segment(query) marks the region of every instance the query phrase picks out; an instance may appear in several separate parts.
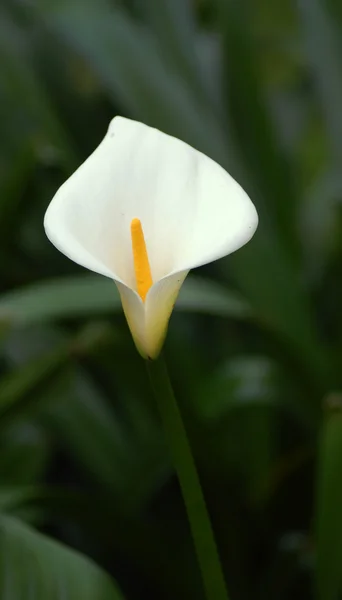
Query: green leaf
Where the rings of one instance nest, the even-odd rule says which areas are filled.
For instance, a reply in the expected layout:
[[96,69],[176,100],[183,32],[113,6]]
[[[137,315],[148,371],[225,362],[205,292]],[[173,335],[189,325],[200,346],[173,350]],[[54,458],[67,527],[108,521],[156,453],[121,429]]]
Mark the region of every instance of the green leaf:
[[31,484],[40,480],[45,471],[50,455],[50,445],[46,433],[34,423],[26,422],[23,423],[19,421],[2,431],[0,447],[0,479],[1,485],[20,485]]
[[252,317],[252,312],[248,304],[239,294],[228,289],[224,286],[211,280],[195,276],[189,276],[182,287],[177,301],[175,306],[175,310],[195,312],[236,319],[248,319]]
[[57,496],[55,489],[53,492],[49,489],[39,485],[16,485],[14,486],[1,486],[0,491],[0,513],[4,513],[13,516],[30,525],[36,524],[45,523],[47,511],[46,506],[46,500],[50,500],[51,495]]
[[241,155],[250,173],[260,192],[258,208],[263,219],[272,223],[290,254],[294,255],[297,242],[294,225],[295,210],[298,203],[298,196],[296,186],[296,174],[281,146],[277,131],[266,101],[266,92],[261,69],[258,63],[258,48],[253,38],[255,24],[252,15],[252,11],[247,9],[246,0],[214,0],[219,17],[218,26],[222,34],[225,57],[225,66],[227,95],[231,124],[236,136],[236,142],[241,151]]
[[157,39],[159,46],[165,57],[176,70],[193,88],[203,99],[207,99],[207,89],[201,71],[196,50],[196,34],[195,23],[193,11],[189,0],[147,0],[142,3],[142,8]]
[[97,276],[88,274],[75,277],[58,278],[27,286],[21,289],[12,291],[0,298],[0,319],[6,322],[26,325],[58,318],[71,318],[88,316],[101,313],[110,313],[120,309],[121,305],[120,298],[115,285],[111,280]]
[[[15,290],[0,297],[0,321],[16,324],[28,324],[62,318],[71,318],[103,314],[109,314],[121,310],[121,302],[116,286],[110,279],[96,275],[86,275],[72,277],[58,278],[28,286],[19,290]],[[190,277],[185,281],[176,304],[176,309],[203,313],[241,319],[247,318],[249,314],[248,306],[239,296],[212,281],[196,277]]]
[[[171,471],[165,448],[164,439],[157,421],[139,385],[136,397],[128,390],[129,386],[124,384],[120,394],[116,395],[115,405],[98,383],[93,380],[85,369],[73,364],[72,368],[61,370],[54,378],[52,386],[46,384],[34,405],[35,412],[31,411],[49,431],[63,449],[67,451],[79,468],[83,469],[106,494],[115,497],[116,505],[121,507],[126,513],[140,510],[166,479]],[[5,347],[6,357],[18,368],[22,369],[38,360],[42,360],[42,355],[50,355],[55,347],[66,346],[75,347],[62,332],[55,328],[41,327],[36,326],[12,332]],[[110,357],[110,372],[123,370],[115,354]],[[119,382],[119,376],[115,375],[116,386]],[[106,361],[100,360],[102,370]],[[132,365],[129,370],[129,377],[132,372]],[[77,358],[74,352],[73,359]]]
[[304,196],[301,208],[301,227],[302,241],[306,262],[306,271],[313,282],[319,282],[325,271],[328,267],[334,253],[339,248],[340,234],[340,230],[339,212],[342,195],[342,179],[340,173],[329,170],[315,178]]
[[225,414],[235,410],[243,410],[247,406],[253,405],[258,406],[263,405],[267,406],[279,404],[279,393],[280,371],[276,364],[266,357],[262,356],[239,356],[233,359],[228,360],[214,372],[204,381],[200,380],[199,388],[194,391],[194,403],[202,418],[214,422],[224,418]]
[[47,386],[59,372],[61,368],[64,364],[68,355],[66,346],[57,350],[29,363],[21,368],[15,370],[2,378],[0,385],[0,420],[10,412],[14,412],[18,410],[18,405],[24,405],[24,412],[27,407],[25,401],[29,397],[30,401],[34,401],[43,388]]
[[[146,501],[150,499],[169,473],[170,469],[164,445],[163,437],[157,424],[148,413],[148,407],[141,405],[139,410],[125,417],[130,419],[128,424],[119,420],[109,401],[83,370],[78,369],[65,389],[63,396],[48,404],[43,412],[44,421],[79,465],[90,473],[93,480],[115,497],[117,506],[127,513],[139,512]],[[138,424],[144,431],[138,431]],[[140,473],[145,472],[142,479]]]
[[[1,15],[0,24],[0,66],[3,78],[6,83],[5,90],[10,109],[13,113],[11,124],[11,136],[22,144],[24,128],[25,136],[29,133],[30,140],[38,145],[43,141],[54,144],[61,153],[61,159],[68,170],[74,168],[77,164],[77,159],[71,142],[64,126],[55,112],[51,102],[33,68],[31,64],[30,45],[23,32],[16,27],[13,22]],[[15,114],[17,118],[14,122]]]
[[48,4],[42,3],[36,11],[37,18],[45,23],[48,29],[67,43],[69,47],[86,59],[115,103],[122,102],[133,117],[186,141],[218,161],[227,165],[231,151],[227,142],[226,135],[214,111],[204,106],[189,88],[188,84],[165,64],[146,31],[118,7],[113,8],[104,0],[89,0],[85,7],[84,2],[77,0],[72,3],[58,0]]
[[[1,245],[4,246],[4,238],[6,242],[12,239],[14,229],[18,220],[18,211],[23,201],[23,192],[27,185],[35,165],[36,158],[32,143],[21,140],[19,148],[13,153],[10,153],[6,167],[6,172],[0,183],[0,219]],[[8,257],[1,257],[2,263],[7,264]]]
[[2,485],[0,489],[0,513],[9,512],[14,510],[28,502],[32,501],[32,499],[35,499],[41,495],[41,489],[35,486],[4,486]]
[[35,600],[85,600],[123,600],[123,597],[110,577],[89,559],[59,543],[37,532],[15,519],[2,515],[0,519],[0,595],[3,600],[17,600],[25,598],[31,598]]
[[331,13],[336,19],[339,26],[340,28],[342,25],[342,7],[340,1],[341,0],[326,0],[326,4],[329,9]]
[[205,424],[210,423],[215,438],[214,445],[218,447],[221,457],[236,469],[244,478],[248,499],[252,502],[258,502],[263,495],[269,484],[272,457],[274,450],[274,431],[275,411],[279,406],[279,374],[276,365],[266,357],[243,356],[228,361],[195,388],[194,401],[195,407]]
[[215,0],[219,17],[218,25],[221,29],[226,58],[227,88],[231,129],[235,133],[236,153],[245,160],[245,171],[240,169],[238,178],[247,189],[256,204],[260,218],[260,225],[253,239],[246,247],[227,259],[223,266],[229,265],[237,285],[251,304],[258,319],[289,349],[311,380],[315,379],[322,390],[326,388],[329,377],[329,360],[319,342],[312,315],[311,303],[303,284],[298,260],[297,233],[294,226],[298,200],[294,170],[283,150],[265,100],[266,89],[261,77],[261,71],[253,38],[253,25],[250,19],[251,10],[247,10],[245,3],[237,0]]
[[327,350],[321,344],[318,338],[311,305],[304,286],[274,231],[267,230],[265,223],[261,223],[253,239],[247,246],[226,260],[230,265],[234,277],[239,287],[251,304],[254,312],[259,320],[296,359],[307,378],[307,383],[311,386],[315,382],[317,398],[311,397],[313,406],[330,384],[331,374],[331,367]]
[[304,38],[307,50],[307,60],[313,76],[331,144],[335,164],[339,170],[342,160],[342,116],[341,109],[342,87],[342,56],[341,35],[335,20],[329,10],[326,0],[301,0],[297,5],[303,28]]
[[322,427],[318,451],[316,511],[315,518],[316,548],[316,591],[318,600],[338,600],[342,591],[342,513],[341,509],[342,503],[342,425],[341,394],[330,395],[327,401],[327,412]]
[[[321,390],[325,389],[329,378],[329,360],[319,342],[312,315],[311,303],[303,284],[298,260],[297,237],[294,225],[298,202],[295,173],[283,151],[265,101],[265,88],[261,79],[261,71],[257,61],[257,50],[253,41],[253,26],[249,19],[250,12],[244,3],[237,0],[215,0],[219,17],[218,24],[221,30],[226,55],[227,93],[232,136],[235,142],[235,154],[239,157],[237,178],[248,191],[256,204],[260,219],[260,225],[252,241],[244,248],[223,262],[224,268],[229,265],[237,286],[249,301],[258,319],[289,349],[311,380],[315,379]],[[246,164],[241,168],[243,158]]]

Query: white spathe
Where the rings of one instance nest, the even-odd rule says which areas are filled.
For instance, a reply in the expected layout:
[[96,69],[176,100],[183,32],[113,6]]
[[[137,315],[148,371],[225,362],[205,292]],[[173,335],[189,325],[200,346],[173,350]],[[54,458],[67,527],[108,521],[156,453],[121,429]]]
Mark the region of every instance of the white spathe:
[[[125,314],[136,345],[143,357],[157,358],[163,343],[169,319],[180,288],[189,270],[218,259],[233,252],[248,242],[256,230],[258,218],[254,205],[240,186],[225,170],[212,160],[183,142],[146,125],[116,116],[111,122],[106,136],[93,153],[58,190],[46,211],[44,225],[48,238],[65,255],[82,266],[113,279],[119,289]],[[153,281],[144,304],[137,292],[133,259],[130,225],[134,218],[140,219],[145,237]]]

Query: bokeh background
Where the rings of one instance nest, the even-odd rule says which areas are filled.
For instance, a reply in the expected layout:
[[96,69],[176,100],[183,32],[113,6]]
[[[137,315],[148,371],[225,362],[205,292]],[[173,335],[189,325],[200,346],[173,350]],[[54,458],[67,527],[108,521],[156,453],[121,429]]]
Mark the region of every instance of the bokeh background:
[[192,443],[220,549],[231,600],[338,600],[342,577],[342,423],[341,419],[342,297],[342,4],[337,0],[2,0],[0,10],[0,593],[2,600],[145,600],[204,599],[184,508],[143,364],[134,347],[112,282],[76,267],[49,244],[42,227],[44,212],[57,188],[97,146],[115,114],[137,119],[182,139],[217,160],[247,189],[261,215],[259,231],[245,249],[189,275],[172,316],[165,354]]

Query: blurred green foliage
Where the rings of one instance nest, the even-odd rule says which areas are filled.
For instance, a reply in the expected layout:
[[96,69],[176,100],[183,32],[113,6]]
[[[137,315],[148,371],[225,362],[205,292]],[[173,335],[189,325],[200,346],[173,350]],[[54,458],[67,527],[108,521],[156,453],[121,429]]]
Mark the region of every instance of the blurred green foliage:
[[3,0],[0,9],[0,287],[0,593],[2,600],[75,600],[202,599],[201,584],[184,510],[143,365],[130,338],[113,283],[82,271],[51,247],[42,228],[44,211],[57,188],[100,142],[113,115],[119,114],[139,120],[184,140],[218,161],[247,189],[257,206],[261,221],[257,234],[245,249],[188,277],[171,320],[165,354],[189,431],[218,542],[232,600],[337,600],[342,597],[342,428],[341,424],[342,294],[342,9],[336,0]]

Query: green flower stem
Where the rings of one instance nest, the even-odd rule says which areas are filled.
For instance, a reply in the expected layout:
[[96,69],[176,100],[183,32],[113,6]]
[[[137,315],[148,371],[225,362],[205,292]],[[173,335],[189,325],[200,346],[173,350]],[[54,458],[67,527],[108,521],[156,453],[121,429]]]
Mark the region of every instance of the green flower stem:
[[181,488],[189,520],[198,560],[200,567],[207,600],[229,600],[219,556],[211,524],[190,445],[180,411],[176,401],[163,357],[153,361],[147,361],[147,368],[154,393],[157,401]]

